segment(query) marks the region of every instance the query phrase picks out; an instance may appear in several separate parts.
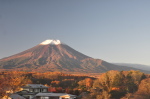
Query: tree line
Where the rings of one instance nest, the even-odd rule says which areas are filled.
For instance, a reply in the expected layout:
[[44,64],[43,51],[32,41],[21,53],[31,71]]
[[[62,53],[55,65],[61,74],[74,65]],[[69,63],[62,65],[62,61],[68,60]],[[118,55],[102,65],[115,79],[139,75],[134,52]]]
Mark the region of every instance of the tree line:
[[41,84],[45,85],[49,87],[49,92],[57,92],[74,94],[80,96],[77,98],[82,99],[131,99],[150,99],[150,75],[142,73],[143,72],[137,71],[132,71],[134,70],[128,71],[116,71],[112,70],[101,74],[96,78],[83,75],[76,75],[66,74],[59,72],[46,72],[44,73],[30,72],[12,71],[0,72],[0,98],[6,96],[10,95],[9,94],[20,90],[20,88],[26,84]]

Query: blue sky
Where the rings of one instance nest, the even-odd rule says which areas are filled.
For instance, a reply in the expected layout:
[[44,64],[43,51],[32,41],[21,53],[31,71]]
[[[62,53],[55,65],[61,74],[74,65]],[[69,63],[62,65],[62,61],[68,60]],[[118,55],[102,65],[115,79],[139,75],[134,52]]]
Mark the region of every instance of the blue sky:
[[58,39],[80,52],[89,56],[96,58],[102,59],[109,62],[128,63],[136,63],[141,64],[150,65],[150,11],[149,0],[0,0],[0,58],[3,58],[21,52],[34,46],[38,44],[47,39]]

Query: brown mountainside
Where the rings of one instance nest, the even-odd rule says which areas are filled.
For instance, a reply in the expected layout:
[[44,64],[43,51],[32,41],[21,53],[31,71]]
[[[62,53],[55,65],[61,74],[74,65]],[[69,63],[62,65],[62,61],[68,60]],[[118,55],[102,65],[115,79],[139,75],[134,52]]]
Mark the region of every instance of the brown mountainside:
[[94,59],[83,54],[75,50],[68,46],[69,45],[58,43],[60,44],[55,44],[55,40],[52,41],[52,40],[45,44],[42,44],[42,43],[32,48],[15,55],[5,58],[1,59],[0,62],[0,69],[3,70],[13,70],[32,71],[42,72],[51,71],[70,72],[76,72],[95,73],[100,73],[105,72],[111,70],[129,70],[131,69],[136,70],[138,69],[128,67],[120,66],[108,63],[100,59]]

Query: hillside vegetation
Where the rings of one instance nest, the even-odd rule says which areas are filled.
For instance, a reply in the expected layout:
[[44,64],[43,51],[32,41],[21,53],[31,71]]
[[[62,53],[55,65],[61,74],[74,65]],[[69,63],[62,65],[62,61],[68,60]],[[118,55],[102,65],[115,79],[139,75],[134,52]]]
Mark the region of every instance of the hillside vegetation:
[[80,96],[77,98],[82,99],[131,99],[150,99],[150,90],[149,92],[150,86],[150,75],[145,74],[139,71],[116,71],[112,70],[101,74],[96,78],[83,75],[76,75],[66,74],[58,72],[48,72],[44,73],[28,72],[20,72],[14,71],[0,72],[0,98],[4,96],[7,96],[13,92],[19,91],[21,87],[25,85],[30,83],[37,84],[41,84],[45,85],[49,87],[49,92],[58,92],[74,94]]

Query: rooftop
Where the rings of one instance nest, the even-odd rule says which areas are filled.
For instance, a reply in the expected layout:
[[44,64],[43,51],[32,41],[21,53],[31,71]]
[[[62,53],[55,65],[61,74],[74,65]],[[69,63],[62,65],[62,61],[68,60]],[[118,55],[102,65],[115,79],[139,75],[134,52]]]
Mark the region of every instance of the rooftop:
[[65,93],[39,93],[35,95],[38,96],[70,96],[71,98],[71,96],[75,97],[76,95],[69,94]]
[[28,84],[22,87],[25,88],[49,88],[41,84]]
[[25,99],[25,98],[17,94],[12,94],[10,97],[13,99]]

